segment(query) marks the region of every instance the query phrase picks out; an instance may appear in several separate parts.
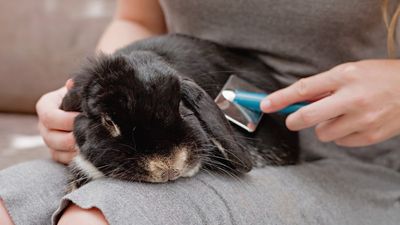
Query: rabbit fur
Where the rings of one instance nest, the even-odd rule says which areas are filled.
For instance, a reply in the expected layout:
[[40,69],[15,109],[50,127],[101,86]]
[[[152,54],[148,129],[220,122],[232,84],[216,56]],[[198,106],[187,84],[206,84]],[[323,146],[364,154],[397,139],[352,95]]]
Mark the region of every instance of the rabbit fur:
[[295,164],[298,159],[298,141],[297,134],[288,130],[284,124],[284,117],[279,115],[265,115],[255,133],[248,133],[230,124],[213,100],[232,73],[269,93],[282,87],[269,75],[274,71],[267,66],[255,55],[244,50],[229,48],[212,42],[178,34],[170,34],[138,41],[121,49],[110,55],[98,55],[90,60],[74,77],[74,85],[64,98],[60,108],[66,111],[77,111],[81,112],[75,119],[73,132],[80,152],[69,165],[72,173],[71,189],[79,187],[94,179],[109,177],[130,181],[157,182],[165,182],[195,175],[200,169],[220,171],[232,174],[242,174],[248,172],[254,167],[269,165],[286,165]]

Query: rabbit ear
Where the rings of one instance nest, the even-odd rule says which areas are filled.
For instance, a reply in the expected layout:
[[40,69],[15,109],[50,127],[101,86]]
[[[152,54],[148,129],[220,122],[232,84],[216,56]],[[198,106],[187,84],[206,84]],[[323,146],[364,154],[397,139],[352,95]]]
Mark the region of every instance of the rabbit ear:
[[209,136],[210,141],[220,152],[221,156],[225,159],[223,162],[236,171],[242,173],[250,171],[252,169],[252,165],[249,152],[241,146],[235,138],[231,126],[223,114],[210,96],[199,86],[193,81],[189,79],[183,79],[181,82],[181,93],[184,104],[192,110]]

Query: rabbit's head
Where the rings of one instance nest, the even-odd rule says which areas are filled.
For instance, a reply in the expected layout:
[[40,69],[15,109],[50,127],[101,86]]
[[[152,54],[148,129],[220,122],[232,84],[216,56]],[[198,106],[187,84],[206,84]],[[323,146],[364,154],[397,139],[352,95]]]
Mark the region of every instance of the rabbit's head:
[[135,52],[128,56],[102,56],[90,63],[82,73],[76,77],[76,85],[80,90],[82,114],[76,119],[74,132],[84,160],[91,163],[100,172],[106,176],[127,180],[153,182],[164,182],[182,177],[189,177],[194,175],[203,167],[216,168],[233,173],[249,171],[252,167],[248,153],[236,141],[230,126],[222,113],[208,94],[193,81],[180,74],[160,58],[150,52]]

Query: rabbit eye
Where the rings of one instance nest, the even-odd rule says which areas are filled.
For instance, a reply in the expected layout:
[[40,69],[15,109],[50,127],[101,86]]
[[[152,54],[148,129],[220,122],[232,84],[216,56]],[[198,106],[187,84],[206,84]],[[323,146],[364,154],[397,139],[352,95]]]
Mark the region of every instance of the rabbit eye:
[[192,113],[183,114],[182,117],[186,117],[193,116],[194,115],[193,111]]
[[116,137],[121,135],[120,129],[119,128],[112,120],[108,115],[104,114],[101,116],[101,120],[104,127],[110,132],[111,136]]

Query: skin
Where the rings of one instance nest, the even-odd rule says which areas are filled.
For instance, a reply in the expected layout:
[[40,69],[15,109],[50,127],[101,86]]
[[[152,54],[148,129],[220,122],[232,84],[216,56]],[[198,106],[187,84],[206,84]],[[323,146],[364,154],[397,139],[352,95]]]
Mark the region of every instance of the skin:
[[1,198],[0,201],[0,216],[1,220],[0,221],[2,225],[13,225],[14,223],[12,221],[10,216],[9,216],[7,211]]
[[60,219],[58,223],[58,225],[76,225],[80,224],[91,225],[108,225],[108,223],[105,218],[101,211],[96,208],[84,209],[81,208],[75,205],[70,205],[66,210],[63,215]]
[[40,98],[36,106],[36,110],[39,118],[38,128],[45,142],[49,148],[52,159],[63,164],[68,164],[77,153],[75,146],[75,140],[72,132],[74,118],[79,114],[75,112],[66,112],[59,109],[63,96],[66,94],[68,88],[72,87],[72,81],[68,79],[66,86],[52,92],[47,93]]
[[360,147],[375,144],[389,139],[400,134],[400,60],[366,60],[340,65],[330,70],[301,80],[288,87],[271,94],[261,104],[261,109],[267,113],[276,111],[297,102],[313,99],[320,99],[288,116],[286,124],[290,130],[297,131],[314,126],[318,139],[324,142],[334,142],[338,145],[349,147]]

